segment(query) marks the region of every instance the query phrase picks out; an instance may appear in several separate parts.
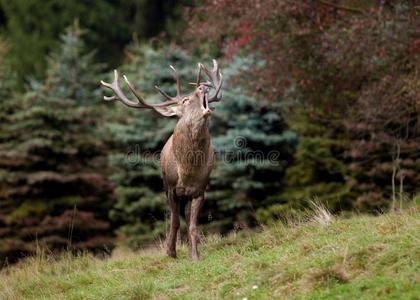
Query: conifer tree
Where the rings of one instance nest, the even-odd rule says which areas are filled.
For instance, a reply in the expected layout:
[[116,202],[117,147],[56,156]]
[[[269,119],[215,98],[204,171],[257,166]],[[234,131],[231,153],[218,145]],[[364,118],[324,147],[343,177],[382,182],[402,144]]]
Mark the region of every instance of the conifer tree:
[[9,114],[13,111],[13,107],[17,106],[16,102],[11,100],[12,96],[16,93],[16,74],[12,70],[10,65],[6,58],[7,54],[9,51],[9,45],[0,35],[0,109],[0,122],[3,123]]
[[2,177],[0,184],[0,201],[3,205],[0,227],[0,257],[6,257],[10,261],[23,254],[34,253],[39,245],[46,247],[50,250],[63,249],[103,249],[112,245],[112,231],[108,217],[108,209],[112,200],[112,186],[106,177],[105,145],[101,121],[101,115],[97,108],[86,104],[98,102],[98,85],[94,88],[92,82],[99,79],[99,67],[92,62],[92,55],[86,54],[79,27],[75,23],[62,37],[61,51],[49,60],[47,81],[24,94],[20,108],[10,116],[5,124],[0,146],[0,173]]
[[247,95],[247,91],[241,87],[241,83],[234,80],[239,74],[244,81],[249,68],[261,68],[265,64],[254,56],[238,56],[231,61],[224,71],[225,81],[223,99],[217,106],[212,123],[213,142],[218,158],[216,168],[212,175],[210,183],[211,187],[207,195],[208,200],[205,205],[207,216],[203,216],[217,221],[208,224],[212,226],[216,226],[223,231],[237,227],[241,228],[255,225],[256,212],[264,210],[278,200],[275,196],[282,190],[282,179],[289,164],[297,142],[297,137],[295,133],[289,130],[283,116],[281,98],[277,103],[273,103]]

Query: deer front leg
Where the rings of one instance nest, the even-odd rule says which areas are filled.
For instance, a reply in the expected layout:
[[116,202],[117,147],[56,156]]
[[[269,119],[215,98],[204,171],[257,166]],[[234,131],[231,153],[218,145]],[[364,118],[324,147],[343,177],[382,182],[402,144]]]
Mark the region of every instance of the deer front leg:
[[191,200],[188,200],[188,201],[185,208],[185,217],[187,232],[187,240],[190,253],[191,251],[191,245],[189,233],[190,218],[191,214]]
[[169,234],[167,237],[167,255],[171,257],[176,258],[176,247],[177,235],[180,225],[179,207],[180,205],[173,193],[169,192],[168,195],[168,199],[170,206],[171,211],[170,220],[170,225]]
[[191,203],[190,212],[188,231],[190,253],[193,261],[197,261],[199,257],[197,249],[197,241],[198,237],[197,226],[197,221],[200,210],[204,202],[204,195],[200,196],[192,199]]

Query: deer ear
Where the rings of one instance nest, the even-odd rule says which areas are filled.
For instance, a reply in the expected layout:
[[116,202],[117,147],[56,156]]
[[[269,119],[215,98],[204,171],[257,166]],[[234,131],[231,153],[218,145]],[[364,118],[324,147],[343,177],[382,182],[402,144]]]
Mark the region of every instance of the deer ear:
[[155,111],[156,111],[160,114],[167,117],[173,116],[175,115],[180,116],[178,105],[177,104],[175,105],[166,106],[158,107],[153,107]]

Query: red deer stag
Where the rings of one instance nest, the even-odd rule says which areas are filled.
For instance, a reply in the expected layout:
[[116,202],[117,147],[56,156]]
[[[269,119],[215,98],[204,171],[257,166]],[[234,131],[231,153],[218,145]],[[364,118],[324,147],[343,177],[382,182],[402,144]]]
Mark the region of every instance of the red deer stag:
[[[114,71],[114,79],[112,83],[100,82],[103,86],[112,90],[114,95],[110,97],[104,96],[105,101],[119,100],[129,107],[151,109],[164,116],[178,116],[179,119],[172,135],[165,144],[161,154],[161,167],[164,187],[171,211],[169,232],[167,236],[167,255],[176,258],[176,243],[178,230],[180,226],[180,212],[181,201],[186,204],[185,218],[187,223],[189,247],[192,260],[198,260],[197,243],[197,219],[204,200],[204,195],[214,163],[214,152],[210,141],[209,120],[212,110],[209,106],[210,103],[220,101],[222,97],[221,90],[223,79],[216,60],[213,60],[213,70],[208,70],[203,64],[199,63],[195,89],[192,93],[181,95],[180,88],[179,76],[175,68],[171,66],[176,82],[176,96],[172,97],[168,95],[157,86],[154,87],[167,99],[164,103],[152,104],[147,104],[124,75],[124,79],[137,101],[130,100],[123,93],[119,86],[117,71]],[[200,78],[202,69],[211,81],[201,82]],[[213,95],[209,94],[210,88],[214,88]]]

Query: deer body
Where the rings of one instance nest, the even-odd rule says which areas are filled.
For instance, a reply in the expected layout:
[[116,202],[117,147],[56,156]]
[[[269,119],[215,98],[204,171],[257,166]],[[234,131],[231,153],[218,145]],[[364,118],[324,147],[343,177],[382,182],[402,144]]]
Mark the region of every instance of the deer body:
[[[177,94],[174,98],[169,96],[159,88],[155,87],[169,100],[163,103],[151,105],[146,103],[124,75],[124,79],[138,101],[133,101],[127,98],[120,89],[118,82],[118,74],[115,70],[114,81],[110,84],[101,81],[102,85],[114,91],[114,96],[104,97],[105,101],[119,100],[130,107],[153,109],[163,116],[170,116],[177,115],[179,119],[172,135],[168,140],[161,152],[161,166],[163,183],[171,213],[169,231],[167,235],[167,254],[172,257],[176,257],[176,243],[178,230],[180,226],[180,218],[181,200],[186,200],[186,210],[185,215],[188,231],[188,238],[191,257],[194,261],[198,259],[197,242],[198,237],[197,230],[197,221],[200,210],[204,202],[204,196],[208,183],[210,174],[214,164],[214,153],[211,143],[209,125],[211,110],[208,103],[221,101],[221,88],[223,80],[222,75],[215,60],[213,70],[209,71],[204,65],[199,64],[197,79],[195,84],[196,88],[192,93],[185,95],[180,95],[180,87],[178,74],[172,66],[177,84]],[[200,83],[201,70],[205,71],[211,82]],[[210,86],[215,89],[214,95],[209,97]]]
[[203,194],[207,186],[209,176],[214,164],[214,154],[210,139],[210,135],[208,126],[209,120],[205,119],[197,126],[194,124],[190,124],[181,119],[176,126],[173,134],[163,148],[161,155],[161,162],[162,174],[165,190],[172,189],[176,189],[176,196],[185,196],[189,197]]
[[162,176],[166,193],[171,210],[171,219],[169,232],[167,240],[167,252],[169,256],[176,257],[176,245],[177,233],[180,226],[179,218],[182,198],[187,200],[186,211],[185,213],[188,230],[188,237],[191,255],[193,260],[198,260],[197,243],[197,218],[204,201],[204,195],[214,163],[214,152],[211,146],[209,129],[208,128],[208,119],[203,120],[203,122],[196,126],[189,124],[180,118],[172,136],[167,141],[161,153],[161,162]]

